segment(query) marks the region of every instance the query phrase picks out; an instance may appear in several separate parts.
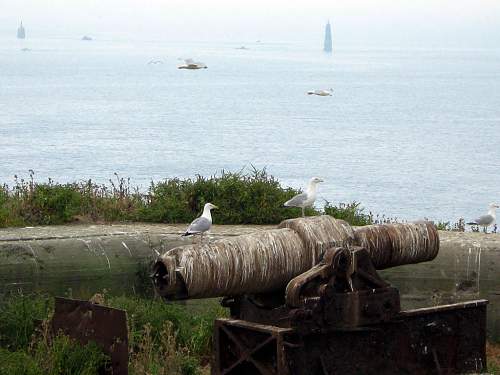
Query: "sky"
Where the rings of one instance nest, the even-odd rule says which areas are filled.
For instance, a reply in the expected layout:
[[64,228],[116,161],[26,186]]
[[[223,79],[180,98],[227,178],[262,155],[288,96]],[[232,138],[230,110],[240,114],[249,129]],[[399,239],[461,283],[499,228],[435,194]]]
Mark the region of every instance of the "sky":
[[22,18],[31,35],[62,37],[80,37],[84,34],[104,36],[111,38],[163,39],[170,41],[229,41],[240,42],[260,40],[271,41],[304,41],[317,40],[322,33],[326,20],[331,20],[336,41],[343,45],[365,45],[369,46],[398,45],[422,46],[433,45],[456,47],[500,47],[500,0],[267,0],[57,0],[0,0],[0,36],[10,35]]

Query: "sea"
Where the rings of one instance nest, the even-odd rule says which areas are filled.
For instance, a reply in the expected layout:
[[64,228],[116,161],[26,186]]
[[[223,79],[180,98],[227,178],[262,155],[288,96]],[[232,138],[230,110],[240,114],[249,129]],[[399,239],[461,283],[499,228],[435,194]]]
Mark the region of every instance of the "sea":
[[[174,177],[184,178],[264,168],[285,186],[303,189],[312,176],[323,177],[317,204],[359,201],[366,211],[400,220],[429,219],[439,221],[469,220],[486,212],[489,202],[500,202],[500,49],[416,48],[335,46],[332,55],[321,51],[322,43],[256,41],[246,44],[223,42],[176,42],[95,38],[91,42],[75,38],[31,38],[23,40],[3,36],[0,40],[0,184],[14,185],[14,176],[27,179],[32,169],[37,181],[71,182],[90,179],[104,183],[118,175],[130,179],[132,185],[146,191],[151,182]],[[186,57],[205,63],[208,69],[182,70],[176,68]],[[308,90],[332,88],[334,95],[325,97],[307,95]]]

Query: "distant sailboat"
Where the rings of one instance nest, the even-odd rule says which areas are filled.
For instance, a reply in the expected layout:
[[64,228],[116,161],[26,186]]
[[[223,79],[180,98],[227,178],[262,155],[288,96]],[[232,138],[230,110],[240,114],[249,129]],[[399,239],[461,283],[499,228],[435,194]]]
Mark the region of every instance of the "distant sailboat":
[[17,38],[20,39],[25,39],[26,35],[26,32],[24,26],[23,28],[22,20],[21,23],[17,31]]
[[332,51],[332,39],[331,26],[329,20],[325,28],[324,50],[324,52],[331,53]]

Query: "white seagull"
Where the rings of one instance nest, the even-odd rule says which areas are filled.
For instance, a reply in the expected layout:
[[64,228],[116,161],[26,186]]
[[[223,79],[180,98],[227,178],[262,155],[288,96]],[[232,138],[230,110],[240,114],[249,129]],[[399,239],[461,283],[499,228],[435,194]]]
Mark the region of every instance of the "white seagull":
[[331,87],[329,90],[319,89],[307,92],[308,95],[327,96],[332,96],[333,90]]
[[488,214],[484,215],[481,216],[472,222],[466,224],[471,225],[475,225],[482,226],[485,233],[487,233],[487,228],[490,226],[495,224],[496,218],[496,208],[500,208],[500,206],[496,204],[492,203],[489,206]]
[[209,231],[212,225],[212,221],[211,210],[219,208],[211,203],[205,203],[204,208],[202,215],[191,222],[191,223],[184,234],[181,236],[183,237],[200,234],[201,238],[200,243],[203,239],[203,234],[208,231]]
[[178,69],[189,69],[193,70],[198,69],[206,69],[207,67],[204,63],[200,62],[195,62],[191,59],[185,59],[184,62],[186,62],[182,65],[180,65],[179,64]]
[[289,207],[300,207],[302,210],[302,217],[305,217],[305,211],[304,211],[306,207],[311,207],[314,203],[316,199],[317,193],[317,184],[325,181],[318,177],[313,177],[310,181],[306,192],[299,194],[295,196],[291,199],[284,203],[284,206]]

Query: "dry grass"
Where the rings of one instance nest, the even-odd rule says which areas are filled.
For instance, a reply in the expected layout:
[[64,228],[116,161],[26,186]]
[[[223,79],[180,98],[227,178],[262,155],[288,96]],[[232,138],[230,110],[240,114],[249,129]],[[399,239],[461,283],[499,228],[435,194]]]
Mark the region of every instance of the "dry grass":
[[136,348],[131,348],[129,369],[132,375],[184,375],[199,374],[198,361],[191,356],[187,348],[180,348],[177,343],[177,337],[171,322],[166,321],[160,334],[161,340],[159,345],[156,344],[152,334],[152,327],[148,323],[144,328],[144,335]]
[[500,375],[500,343],[496,343],[488,342],[487,341],[486,350],[488,365],[489,374]]

